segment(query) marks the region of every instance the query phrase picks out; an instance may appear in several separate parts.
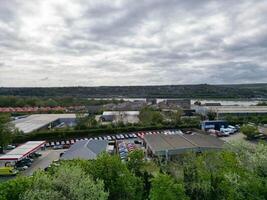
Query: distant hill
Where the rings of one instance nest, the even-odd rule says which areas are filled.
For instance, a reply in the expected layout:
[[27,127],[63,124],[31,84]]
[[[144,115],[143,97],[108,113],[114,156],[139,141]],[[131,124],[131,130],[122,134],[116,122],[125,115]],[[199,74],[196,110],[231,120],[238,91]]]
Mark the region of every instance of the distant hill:
[[131,97],[136,98],[147,97],[170,98],[267,98],[267,84],[250,84],[228,85],[216,85],[201,84],[197,85],[175,85],[153,86],[112,86],[90,87],[64,87],[42,88],[0,88],[0,95],[28,96],[49,97],[62,97],[66,96],[79,97],[89,97],[93,98],[110,97]]

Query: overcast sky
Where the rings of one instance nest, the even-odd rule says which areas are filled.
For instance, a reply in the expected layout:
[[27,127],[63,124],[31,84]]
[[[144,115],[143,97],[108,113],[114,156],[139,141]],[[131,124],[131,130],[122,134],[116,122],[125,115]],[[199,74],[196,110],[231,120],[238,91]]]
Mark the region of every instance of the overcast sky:
[[0,86],[88,86],[111,85],[149,85],[172,84],[193,84],[204,83],[217,84],[240,83],[267,82],[267,0],[261,0],[150,0],[24,0],[0,0]]

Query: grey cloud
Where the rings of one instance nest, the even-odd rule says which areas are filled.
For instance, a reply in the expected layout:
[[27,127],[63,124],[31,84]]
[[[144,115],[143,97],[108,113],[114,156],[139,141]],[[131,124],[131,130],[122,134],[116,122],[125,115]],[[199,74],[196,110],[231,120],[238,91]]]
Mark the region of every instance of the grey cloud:
[[87,86],[98,85],[176,84],[205,83],[234,83],[267,82],[267,63],[266,59],[267,51],[267,2],[254,0],[219,1],[203,0],[205,1],[191,0],[186,1],[178,0],[146,0],[142,1],[126,0],[116,0],[112,3],[109,1],[101,0],[93,2],[85,0],[46,1],[36,0],[23,1],[11,0],[1,0],[0,5],[0,86],[56,86],[83,85]]

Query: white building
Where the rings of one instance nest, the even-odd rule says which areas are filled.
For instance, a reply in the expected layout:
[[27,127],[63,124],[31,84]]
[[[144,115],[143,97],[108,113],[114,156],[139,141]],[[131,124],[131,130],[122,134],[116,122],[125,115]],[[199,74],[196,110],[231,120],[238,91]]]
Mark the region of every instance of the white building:
[[32,115],[26,116],[26,117],[15,120],[13,122],[16,128],[24,133],[28,133],[45,128],[53,127],[60,124],[64,124],[70,126],[72,126],[76,124],[75,122],[76,120],[76,115],[74,114],[34,114]]
[[139,116],[140,112],[138,111],[104,111],[100,119],[103,122],[111,122],[116,123],[120,122],[127,123],[138,123],[139,121]]

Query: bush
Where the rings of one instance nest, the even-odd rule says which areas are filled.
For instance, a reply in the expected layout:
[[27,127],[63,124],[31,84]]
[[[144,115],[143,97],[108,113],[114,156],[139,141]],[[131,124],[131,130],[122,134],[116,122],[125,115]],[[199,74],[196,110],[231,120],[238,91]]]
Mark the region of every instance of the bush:
[[259,133],[257,127],[250,125],[244,125],[241,127],[241,131],[245,136],[246,134],[247,139],[254,139],[256,135],[257,136]]

